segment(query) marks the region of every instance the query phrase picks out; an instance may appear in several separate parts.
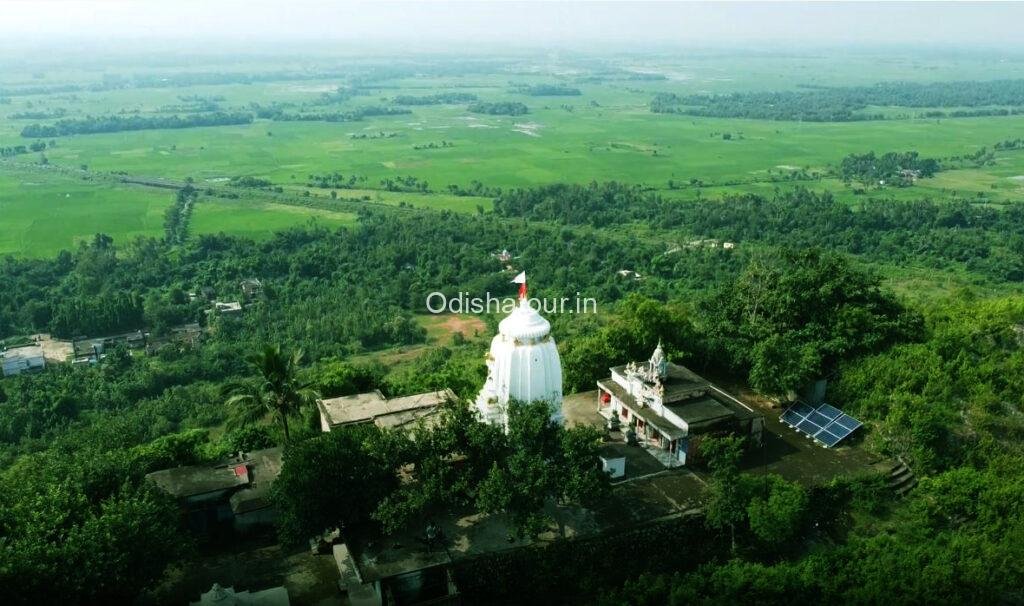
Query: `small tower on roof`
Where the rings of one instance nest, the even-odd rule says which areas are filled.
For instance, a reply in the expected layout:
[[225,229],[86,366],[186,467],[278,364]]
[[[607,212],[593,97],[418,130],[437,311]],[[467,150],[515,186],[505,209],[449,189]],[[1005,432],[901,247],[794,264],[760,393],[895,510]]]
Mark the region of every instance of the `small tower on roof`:
[[483,421],[508,429],[508,409],[510,401],[527,402],[542,400],[549,404],[551,418],[557,422],[562,423],[562,373],[559,355],[554,340],[550,334],[550,323],[531,306],[527,296],[525,271],[512,280],[520,285],[518,306],[499,324],[499,333],[493,338],[487,358],[487,379],[476,400],[476,407]]

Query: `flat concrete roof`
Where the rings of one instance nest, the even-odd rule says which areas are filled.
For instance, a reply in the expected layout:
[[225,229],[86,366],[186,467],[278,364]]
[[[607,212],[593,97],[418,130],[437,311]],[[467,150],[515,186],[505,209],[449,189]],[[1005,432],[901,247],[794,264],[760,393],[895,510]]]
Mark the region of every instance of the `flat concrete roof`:
[[[664,393],[662,397],[663,402],[669,403],[681,398],[687,397],[695,391],[706,390],[711,383],[684,366],[668,363],[665,379],[662,383]],[[627,364],[610,368],[613,373],[626,376]]]
[[176,498],[184,498],[228,489],[246,485],[249,483],[248,474],[237,474],[234,467],[186,466],[161,470],[147,474],[147,478],[153,481],[159,487]]
[[447,401],[456,399],[455,393],[448,389],[438,391],[386,399],[379,390],[355,395],[319,400],[318,408],[330,427],[372,421],[382,427],[398,427],[416,421],[425,416],[429,416],[437,406]]
[[0,357],[7,361],[26,360],[36,358],[43,358],[44,354],[43,350],[40,346],[32,345],[12,348],[0,353]]
[[[233,457],[213,464],[187,466],[165,469],[150,473],[146,477],[166,492],[177,498],[185,498],[245,486],[252,486],[253,498],[261,497],[280,473],[282,464],[282,447],[277,447],[246,453],[244,458]],[[249,506],[247,510],[261,508]]]
[[665,405],[666,407],[685,421],[690,428],[699,428],[709,426],[723,420],[733,418],[735,413],[712,397],[706,396],[695,398]]
[[[700,430],[730,419],[745,419],[758,414],[743,405],[734,401],[726,394],[718,389],[709,381],[683,366],[669,363],[666,378],[663,384],[664,393],[662,397],[663,406],[686,422],[690,430]],[[626,404],[636,415],[652,425],[671,440],[684,436],[683,430],[645,406],[640,406],[632,395],[612,378],[598,380],[598,386]],[[609,369],[615,374],[625,376],[626,364]]]

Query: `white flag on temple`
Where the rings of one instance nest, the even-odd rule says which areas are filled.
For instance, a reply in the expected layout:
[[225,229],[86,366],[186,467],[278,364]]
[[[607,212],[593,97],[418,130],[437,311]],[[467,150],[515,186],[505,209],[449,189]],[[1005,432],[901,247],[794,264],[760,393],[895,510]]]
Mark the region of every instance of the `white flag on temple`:
[[512,283],[522,284],[526,284],[526,275],[525,271],[518,273],[512,281]]

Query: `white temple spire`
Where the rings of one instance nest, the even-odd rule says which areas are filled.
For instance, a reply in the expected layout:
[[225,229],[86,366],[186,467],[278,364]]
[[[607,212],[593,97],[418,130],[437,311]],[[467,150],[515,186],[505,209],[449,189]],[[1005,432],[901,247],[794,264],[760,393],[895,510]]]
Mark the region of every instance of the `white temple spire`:
[[550,334],[550,323],[531,306],[526,296],[525,272],[521,272],[512,282],[520,284],[519,303],[507,317],[500,322],[498,334],[493,338],[487,358],[488,376],[476,402],[476,408],[484,421],[507,428],[509,401],[528,402],[542,400],[549,403],[552,420],[562,423],[562,376],[560,360],[555,343]]

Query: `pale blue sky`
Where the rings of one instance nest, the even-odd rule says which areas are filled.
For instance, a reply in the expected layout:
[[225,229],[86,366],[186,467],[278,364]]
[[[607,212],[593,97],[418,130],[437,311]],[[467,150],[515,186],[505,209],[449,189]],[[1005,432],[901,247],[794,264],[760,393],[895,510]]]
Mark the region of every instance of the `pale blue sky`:
[[442,46],[453,43],[492,43],[519,46],[588,46],[600,43],[620,47],[673,44],[684,45],[733,44],[877,44],[1021,46],[1024,3],[934,2],[873,3],[769,2],[695,3],[659,2],[372,2],[303,0],[0,0],[0,33],[7,37],[129,37],[137,39],[196,37],[238,42],[285,38],[303,40],[328,39],[342,43],[387,43],[398,41],[425,46]]

